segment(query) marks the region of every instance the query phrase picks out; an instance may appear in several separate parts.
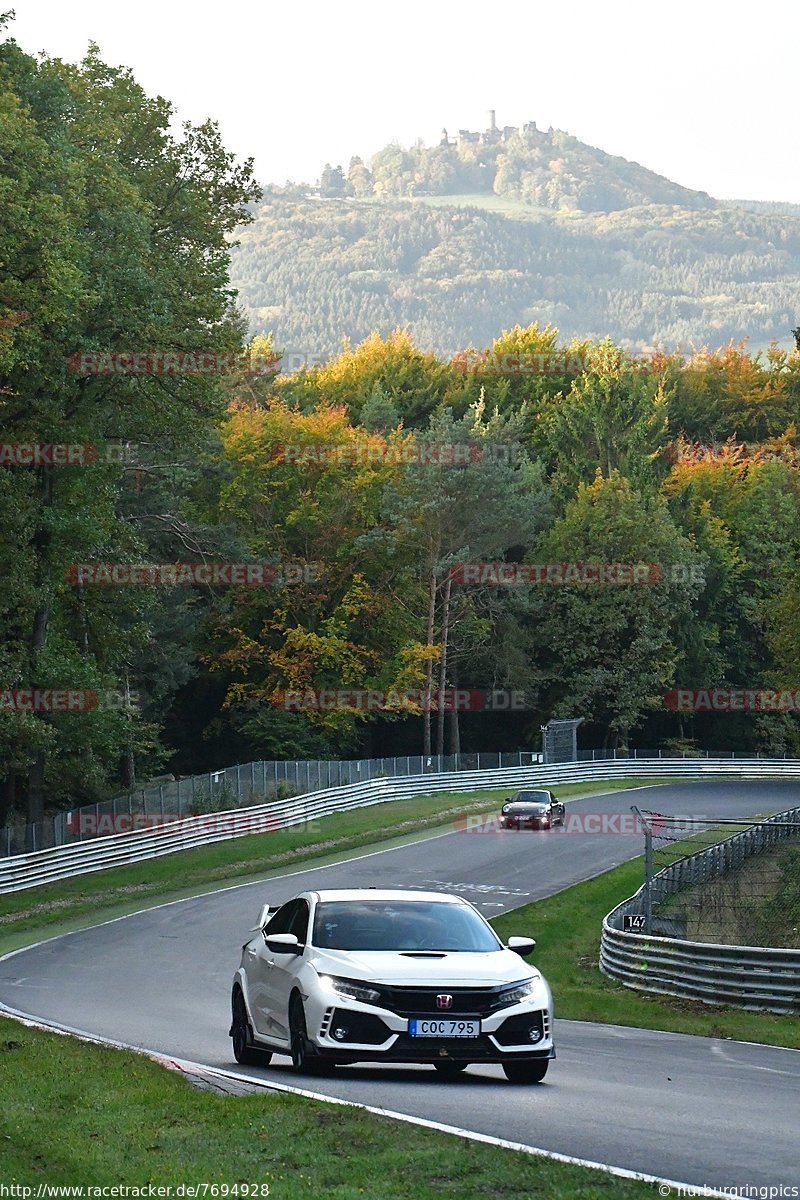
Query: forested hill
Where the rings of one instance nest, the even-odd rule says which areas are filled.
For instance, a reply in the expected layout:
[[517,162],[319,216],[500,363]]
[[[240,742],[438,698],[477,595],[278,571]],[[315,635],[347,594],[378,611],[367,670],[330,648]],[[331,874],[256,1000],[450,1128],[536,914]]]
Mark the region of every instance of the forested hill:
[[308,358],[327,357],[341,349],[343,336],[357,343],[376,329],[384,333],[406,323],[417,346],[447,356],[469,345],[488,346],[501,330],[535,322],[556,324],[564,337],[609,337],[633,347],[717,346],[747,338],[751,349],[765,348],[773,338],[788,347],[800,314],[800,217],[791,213],[747,210],[722,204],[708,208],[650,203],[606,213],[521,208],[516,213],[491,211],[490,205],[511,204],[501,196],[478,193],[460,198],[443,195],[407,200],[266,196],[232,256],[232,279],[255,332],[272,331],[278,347]]
[[439,145],[426,146],[421,142],[406,149],[395,143],[382,148],[366,165],[358,156],[351,159],[346,178],[340,166],[326,165],[318,184],[322,195],[387,198],[409,198],[428,195],[489,194],[529,207],[562,210],[609,212],[647,204],[675,204],[695,209],[712,208],[716,202],[705,192],[688,189],[636,163],[584,143],[562,130],[538,130],[534,121],[521,127],[496,127],[492,111],[487,129],[480,133],[461,129],[454,138],[443,129]]

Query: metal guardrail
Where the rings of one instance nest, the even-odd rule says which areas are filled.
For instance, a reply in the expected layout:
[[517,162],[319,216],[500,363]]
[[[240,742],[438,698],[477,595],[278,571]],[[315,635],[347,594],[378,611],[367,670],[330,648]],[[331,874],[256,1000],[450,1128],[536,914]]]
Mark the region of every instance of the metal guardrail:
[[[161,782],[56,814],[32,825],[18,820],[0,830],[0,858],[40,850],[121,831],[134,826],[127,817],[181,818],[234,807],[249,806],[321,790],[352,785],[376,778],[402,777],[449,772],[490,770],[535,765],[542,761],[542,755],[536,751],[464,752],[455,755],[407,756],[333,761],[323,760],[269,760],[249,762],[182,778],[165,777]],[[596,749],[578,751],[577,762],[615,760],[677,758],[748,759],[753,756],[732,751],[685,751],[679,754],[663,750],[634,749],[625,751]]]
[[380,803],[441,792],[467,792],[502,788],[510,790],[527,785],[589,782],[640,776],[678,778],[719,775],[742,779],[768,775],[800,779],[800,760],[661,759],[656,758],[569,764],[377,779],[347,787],[324,790],[248,808],[166,821],[155,828],[114,834],[0,860],[0,894],[14,892],[84,874],[167,855],[186,849],[300,824],[310,819]]
[[[645,884],[638,892],[613,910],[604,919],[601,938],[600,968],[606,975],[630,988],[747,1009],[785,1014],[800,1012],[800,950],[793,949],[700,943],[683,939],[623,931],[623,917],[642,914],[646,909]],[[800,822],[800,807],[779,814],[699,852],[684,857],[655,875],[651,883],[651,903],[657,904],[680,890],[721,876],[740,866],[747,858],[779,843],[796,830],[779,822]]]
[[[365,782],[369,779],[534,765],[542,760],[541,752],[522,750],[497,752],[464,752],[453,755],[406,756],[345,760],[259,760],[185,777],[165,777],[148,787],[138,788],[105,800],[82,805],[32,824],[19,821],[0,829],[0,857],[32,852],[142,826],[127,819],[140,818],[182,818],[267,802]],[[587,758],[617,757],[616,751],[590,751]]]

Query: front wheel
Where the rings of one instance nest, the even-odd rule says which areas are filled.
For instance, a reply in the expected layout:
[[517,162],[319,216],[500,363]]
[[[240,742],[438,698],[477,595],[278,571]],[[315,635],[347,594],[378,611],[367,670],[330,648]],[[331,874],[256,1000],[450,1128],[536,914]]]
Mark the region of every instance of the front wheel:
[[233,997],[232,1012],[232,1022],[230,1034],[233,1046],[233,1054],[236,1062],[242,1065],[269,1065],[272,1057],[271,1052],[254,1047],[252,1040],[252,1030],[249,1023],[245,1004],[242,993],[237,989]]
[[515,1062],[511,1061],[502,1063],[505,1076],[509,1082],[523,1084],[533,1084],[542,1082],[548,1071],[549,1059],[541,1059]]
[[332,1073],[335,1064],[314,1054],[308,1038],[306,1020],[302,1001],[298,994],[294,994],[290,1002],[288,1017],[290,1037],[290,1048],[293,1070],[300,1074],[324,1075]]

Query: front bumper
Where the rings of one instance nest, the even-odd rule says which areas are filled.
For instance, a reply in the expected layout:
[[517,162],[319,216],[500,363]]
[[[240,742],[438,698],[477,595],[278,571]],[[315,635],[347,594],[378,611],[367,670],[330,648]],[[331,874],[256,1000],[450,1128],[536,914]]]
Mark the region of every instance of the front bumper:
[[[523,1004],[512,1005],[481,1017],[459,1012],[458,1019],[480,1020],[480,1033],[473,1037],[414,1037],[409,1032],[409,1015],[351,1001],[337,996],[326,1003],[319,1004],[319,998],[307,998],[306,1009],[308,1037],[317,1054],[326,1059],[344,1064],[363,1061],[376,1061],[425,1064],[444,1060],[495,1063],[549,1059],[555,1057],[550,1010]],[[420,1013],[418,1018],[431,1020],[431,1013]]]
[[521,815],[504,815],[501,819],[501,824],[503,828],[510,829],[520,829],[525,828],[546,830],[550,828],[553,822],[548,818],[540,818]]

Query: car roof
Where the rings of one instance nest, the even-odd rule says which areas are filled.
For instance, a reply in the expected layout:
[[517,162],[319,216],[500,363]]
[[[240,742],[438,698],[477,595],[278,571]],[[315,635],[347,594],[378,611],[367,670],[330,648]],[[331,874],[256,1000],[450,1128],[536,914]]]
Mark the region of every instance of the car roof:
[[308,893],[321,902],[334,901],[362,901],[371,900],[401,902],[419,901],[430,902],[444,902],[466,904],[462,897],[451,894],[419,890],[364,888],[361,889],[326,889]]

